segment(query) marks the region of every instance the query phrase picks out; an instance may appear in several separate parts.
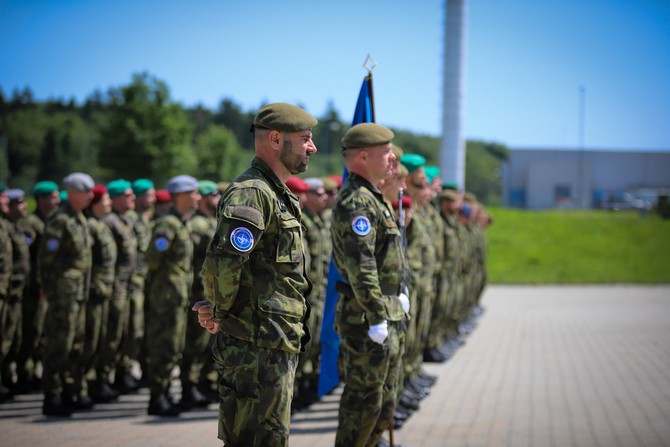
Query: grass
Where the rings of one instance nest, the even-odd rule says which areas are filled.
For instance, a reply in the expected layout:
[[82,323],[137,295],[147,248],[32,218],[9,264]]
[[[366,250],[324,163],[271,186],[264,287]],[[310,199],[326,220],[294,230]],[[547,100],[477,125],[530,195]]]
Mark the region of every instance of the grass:
[[633,211],[525,211],[505,209],[488,209],[496,221],[488,230],[489,249],[488,254],[489,282],[499,284],[591,284],[614,283],[670,283],[670,220],[663,220],[652,214],[643,217]]

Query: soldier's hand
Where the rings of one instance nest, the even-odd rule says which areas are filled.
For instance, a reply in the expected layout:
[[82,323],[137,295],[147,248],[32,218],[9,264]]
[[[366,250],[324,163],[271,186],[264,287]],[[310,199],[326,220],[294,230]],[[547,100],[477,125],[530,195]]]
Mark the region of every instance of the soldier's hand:
[[388,336],[388,324],[386,320],[381,323],[376,325],[371,326],[368,331],[369,337],[376,343],[383,345],[384,341]]
[[191,310],[198,312],[198,316],[199,324],[209,332],[212,334],[216,334],[219,329],[219,324],[211,320],[213,315],[210,301],[205,300],[196,302],[193,306]]

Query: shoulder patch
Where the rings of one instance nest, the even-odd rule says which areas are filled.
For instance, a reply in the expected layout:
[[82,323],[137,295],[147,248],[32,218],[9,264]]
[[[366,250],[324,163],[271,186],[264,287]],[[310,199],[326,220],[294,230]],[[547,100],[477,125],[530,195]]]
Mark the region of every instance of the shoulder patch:
[[352,224],[352,228],[355,233],[360,236],[365,236],[369,234],[371,230],[371,225],[369,219],[364,216],[358,216],[354,218]]
[[237,250],[241,252],[246,252],[250,251],[253,246],[254,240],[253,235],[250,230],[244,227],[237,227],[231,231],[230,238],[231,245]]
[[169,242],[167,238],[163,237],[157,237],[154,242],[154,246],[158,251],[163,252],[167,250],[169,246]]
[[60,243],[58,239],[52,238],[48,240],[47,239],[46,247],[48,251],[53,252],[57,251],[60,245]]
[[223,210],[223,217],[241,220],[249,223],[255,226],[261,230],[265,229],[263,217],[260,211],[252,207],[241,205],[226,205]]

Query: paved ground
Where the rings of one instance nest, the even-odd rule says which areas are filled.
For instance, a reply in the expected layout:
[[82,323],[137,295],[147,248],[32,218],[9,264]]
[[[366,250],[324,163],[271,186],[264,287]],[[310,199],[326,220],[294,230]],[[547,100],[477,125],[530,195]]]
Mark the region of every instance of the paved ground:
[[[587,287],[489,287],[483,299],[485,312],[466,344],[445,364],[425,366],[428,371],[439,376],[439,381],[404,427],[395,433],[395,440],[411,447],[449,446],[569,447],[594,446],[611,447],[670,446],[670,286],[658,287],[621,286]],[[0,446],[220,446],[216,439],[216,407],[188,413],[172,421],[145,416],[147,394],[123,397],[119,402],[98,406],[93,411],[75,414],[72,419],[46,418],[40,415],[41,395],[18,396],[14,402],[0,405]],[[296,415],[292,424],[291,447],[333,446],[339,391],[307,410]]]

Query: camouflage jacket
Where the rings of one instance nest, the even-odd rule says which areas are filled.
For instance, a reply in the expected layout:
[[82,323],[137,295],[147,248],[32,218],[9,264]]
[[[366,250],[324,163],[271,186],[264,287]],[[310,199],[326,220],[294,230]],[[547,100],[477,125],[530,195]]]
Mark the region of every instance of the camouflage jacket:
[[[324,266],[325,248],[324,249],[325,240],[324,225],[319,216],[312,214],[307,208],[303,212],[303,217],[302,221],[304,228],[305,237],[310,260],[308,272],[309,278],[313,285],[312,292],[309,297],[310,304],[313,306],[320,303],[324,300],[325,286]],[[312,310],[317,311],[317,309]]]
[[29,296],[34,297],[39,296],[40,284],[40,279],[38,261],[39,257],[38,252],[41,245],[45,227],[48,217],[46,217],[37,210],[32,214],[28,215],[23,221],[33,240],[32,244],[30,244],[30,250],[31,272],[28,292]]
[[128,217],[129,210],[122,214],[112,211],[103,217],[102,220],[110,229],[115,241],[117,249],[117,254],[114,277],[114,282],[113,299],[128,299],[128,290],[131,277],[137,265],[137,239],[133,230],[132,223]]
[[442,265],[452,279],[460,274],[462,269],[461,250],[460,240],[457,233],[460,225],[457,216],[447,216],[441,214],[443,220],[445,224],[443,228],[444,232],[444,252],[445,256]]
[[100,220],[94,217],[89,217],[87,222],[92,239],[92,261],[90,290],[91,296],[95,295],[100,298],[111,298],[113,291],[113,287],[117,250],[113,235],[109,227]]
[[0,214],[0,300],[3,300],[7,298],[12,270],[12,256],[13,258],[12,244],[10,236],[9,222]]
[[193,267],[194,277],[191,292],[191,301],[196,302],[204,299],[204,289],[201,270],[206,256],[207,249],[215,232],[217,222],[215,217],[209,217],[197,210],[188,223],[194,246],[193,261]]
[[65,202],[50,218],[46,225],[39,252],[39,263],[43,289],[48,293],[64,299],[75,299],[81,302],[87,298],[86,291],[75,296],[66,296],[74,290],[85,290],[70,287],[69,283],[87,283],[92,262],[91,249],[92,242],[86,219],[82,213],[74,211],[69,204]]
[[139,213],[134,210],[129,210],[125,215],[125,221],[132,227],[137,243],[137,249],[136,266],[132,274],[132,282],[137,286],[142,287],[148,270],[148,266],[146,260],[146,254],[151,240],[152,230],[152,226],[150,221],[144,213]]
[[406,318],[398,297],[400,287],[406,267],[406,260],[402,252],[400,234],[391,205],[383,196],[379,190],[362,177],[354,173],[350,173],[339,194],[332,215],[332,243],[335,266],[352,292],[340,295],[336,311],[336,327],[340,334],[347,333],[360,336],[366,334],[368,326],[376,325],[384,321],[399,321]]
[[169,212],[156,220],[151,239],[146,255],[149,271],[149,289],[150,299],[164,300],[178,306],[185,306],[188,302],[193,279],[193,243],[187,221],[173,207]]
[[308,319],[310,306],[306,300],[312,287],[306,272],[299,201],[260,158],[255,158],[250,168],[237,177],[223,194],[218,206],[218,220],[216,232],[208,249],[202,272],[206,296],[213,304],[214,320],[220,323],[220,331],[262,347],[296,353],[304,350],[310,334],[304,323]]
[[14,222],[8,221],[10,232],[10,238],[12,242],[12,270],[8,296],[15,299],[22,299],[28,283],[30,275],[30,245],[32,245],[34,239],[22,220]]

